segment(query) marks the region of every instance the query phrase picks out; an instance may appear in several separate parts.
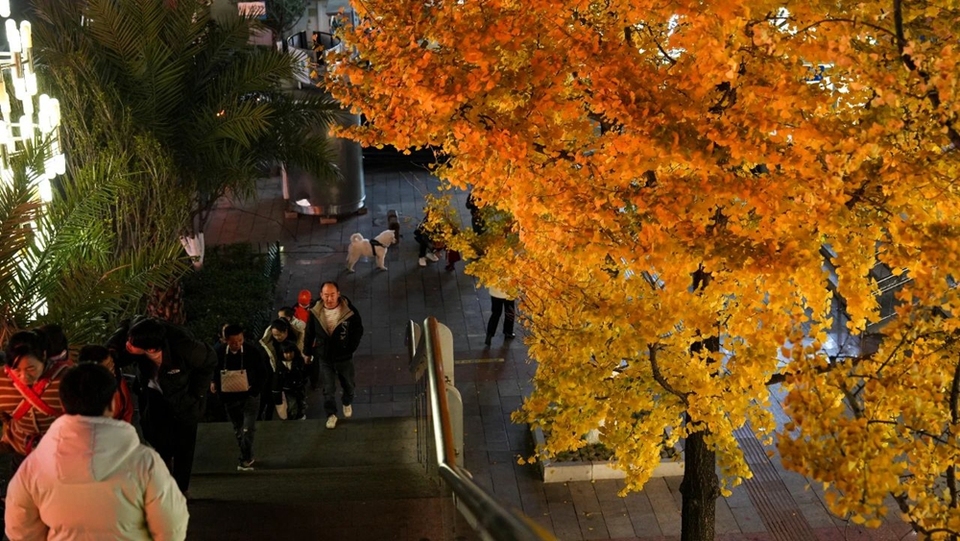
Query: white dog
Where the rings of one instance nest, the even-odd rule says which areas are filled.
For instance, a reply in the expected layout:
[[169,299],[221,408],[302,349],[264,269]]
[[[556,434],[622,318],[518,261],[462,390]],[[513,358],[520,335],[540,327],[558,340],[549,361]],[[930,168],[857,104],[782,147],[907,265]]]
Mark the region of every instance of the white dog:
[[366,239],[359,232],[351,235],[348,249],[347,264],[347,270],[354,273],[354,267],[357,261],[362,257],[376,257],[377,268],[387,271],[384,260],[388,247],[397,242],[395,232],[389,229],[379,234],[373,239]]

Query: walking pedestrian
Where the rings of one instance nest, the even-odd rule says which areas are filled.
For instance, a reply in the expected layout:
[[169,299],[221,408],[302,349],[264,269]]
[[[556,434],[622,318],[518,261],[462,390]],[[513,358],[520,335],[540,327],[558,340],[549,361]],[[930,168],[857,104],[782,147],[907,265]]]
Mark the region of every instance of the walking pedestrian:
[[138,369],[141,422],[145,439],[162,457],[182,492],[187,493],[194,460],[198,423],[204,410],[205,400],[217,363],[217,357],[212,347],[195,339],[186,329],[159,319],[139,316],[131,322],[125,322],[107,343],[114,352],[115,361],[122,367],[135,364]]
[[294,317],[306,324],[309,318],[309,310],[313,303],[312,300],[312,293],[308,290],[304,289],[299,292],[297,305],[293,307],[294,311]]
[[269,363],[269,371],[267,380],[261,399],[261,410],[260,419],[265,420],[272,420],[276,407],[273,394],[275,386],[273,381],[279,364],[283,357],[281,345],[284,340],[291,340],[303,351],[304,334],[298,333],[285,319],[275,319],[264,332],[260,342],[268,357]]
[[117,382],[117,388],[112,405],[113,417],[114,419],[132,423],[135,409],[131,390],[119,369],[116,365],[110,352],[106,347],[97,345],[86,345],[79,350],[78,363],[95,363],[101,365],[113,374]]
[[469,210],[471,217],[471,223],[472,229],[477,236],[482,235],[485,230],[485,223],[482,211],[478,205],[476,199],[472,190],[471,190],[468,195],[465,206]]
[[36,446],[54,422],[62,413],[62,407],[58,393],[61,379],[69,365],[67,361],[49,362],[46,352],[49,347],[43,334],[37,330],[17,332],[11,336],[5,349],[6,364],[0,374],[0,418],[3,424],[2,440],[11,450],[13,455],[10,462],[11,474],[15,472],[26,457]]
[[418,266],[423,267],[427,266],[427,260],[436,263],[439,259],[435,252],[435,244],[430,235],[429,228],[429,214],[426,212],[424,217],[418,225],[414,233],[414,240],[419,244],[418,259]]
[[56,324],[46,324],[36,329],[45,339],[47,360],[50,364],[63,361],[69,361],[69,347],[67,338],[61,325]]
[[302,337],[305,331],[306,326],[306,322],[295,317],[295,309],[288,307],[283,307],[278,310],[278,319],[282,319],[288,322],[295,331]]
[[289,420],[299,420],[306,419],[305,389],[307,376],[305,363],[301,352],[295,343],[288,340],[281,343],[282,359],[277,365],[274,383],[274,400],[281,418]]
[[265,353],[259,344],[244,338],[244,330],[240,325],[232,324],[224,328],[225,345],[215,347],[218,363],[210,389],[212,393],[217,394],[234,429],[239,448],[238,471],[252,471],[255,460],[253,450],[254,438],[262,391],[268,380],[267,376],[268,366]]
[[159,455],[153,450],[141,444],[132,425],[110,418],[117,383],[114,375],[100,365],[87,362],[65,372],[58,392],[66,414],[54,421],[47,434],[10,482],[5,501],[5,532],[10,541],[56,539],[149,539],[177,541],[185,540],[189,516],[185,500]]
[[503,291],[493,287],[489,287],[489,292],[491,299],[491,315],[488,321],[485,342],[485,346],[490,346],[493,337],[496,333],[497,327],[502,313],[503,315],[503,331],[504,339],[507,340],[515,338],[514,330],[515,316],[515,300],[509,296]]
[[315,363],[319,363],[322,374],[323,395],[324,399],[323,406],[327,417],[326,426],[329,430],[335,428],[338,419],[336,401],[336,382],[340,382],[342,393],[343,416],[348,419],[353,415],[352,404],[355,388],[355,373],[353,361],[353,355],[359,345],[363,332],[363,328],[360,314],[347,298],[341,296],[338,284],[332,281],[322,283],[320,295],[322,300],[312,307],[305,343],[311,352]]

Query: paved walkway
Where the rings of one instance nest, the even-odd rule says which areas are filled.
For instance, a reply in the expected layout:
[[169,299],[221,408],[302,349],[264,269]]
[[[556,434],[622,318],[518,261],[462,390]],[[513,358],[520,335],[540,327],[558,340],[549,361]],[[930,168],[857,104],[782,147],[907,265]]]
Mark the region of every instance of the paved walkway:
[[[321,281],[336,280],[361,313],[366,332],[356,358],[358,390],[355,417],[408,416],[412,411],[413,381],[407,367],[404,338],[407,321],[434,315],[453,330],[456,358],[467,362],[456,367],[456,382],[465,402],[465,464],[478,483],[506,504],[522,511],[563,540],[594,539],[645,540],[680,539],[680,477],[652,479],[643,491],[620,499],[621,480],[543,484],[535,467],[517,464],[516,457],[532,452],[532,440],[525,427],[511,424],[509,415],[521,405],[521,397],[529,391],[535,366],[529,362],[521,339],[503,343],[498,336],[490,349],[484,349],[485,322],[490,310],[488,297],[462,269],[446,273],[442,263],[419,268],[412,233],[422,214],[424,195],[436,190],[439,182],[422,169],[381,163],[366,169],[367,215],[349,217],[334,225],[321,225],[316,217],[283,218],[284,203],[278,179],[261,181],[257,201],[229,203],[215,213],[206,232],[208,245],[232,242],[270,243],[279,240],[284,250],[284,269],[274,301],[276,306],[293,304],[301,288],[316,292]],[[894,517],[877,530],[865,530],[829,514],[824,507],[822,491],[801,476],[784,470],[775,456],[772,462],[751,433],[738,434],[755,476],[717,502],[716,524],[719,540],[895,540],[909,537],[909,528]],[[372,261],[361,261],[353,275],[345,271],[346,246],[351,233],[358,232],[369,238],[386,228],[386,212],[392,208],[400,211],[403,240],[386,255],[387,272],[376,270]],[[308,417],[323,416],[317,393],[311,396]],[[459,194],[458,207],[463,214],[465,195]]]

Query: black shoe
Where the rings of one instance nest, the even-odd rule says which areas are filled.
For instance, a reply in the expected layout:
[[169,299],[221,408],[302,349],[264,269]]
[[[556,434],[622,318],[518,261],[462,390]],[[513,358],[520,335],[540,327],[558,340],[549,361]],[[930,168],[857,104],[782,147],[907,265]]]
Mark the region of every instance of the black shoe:
[[504,338],[505,340],[509,339],[513,339],[517,336],[513,333],[504,333]]
[[493,336],[487,335],[484,342],[486,346],[490,346],[491,345],[492,337]]

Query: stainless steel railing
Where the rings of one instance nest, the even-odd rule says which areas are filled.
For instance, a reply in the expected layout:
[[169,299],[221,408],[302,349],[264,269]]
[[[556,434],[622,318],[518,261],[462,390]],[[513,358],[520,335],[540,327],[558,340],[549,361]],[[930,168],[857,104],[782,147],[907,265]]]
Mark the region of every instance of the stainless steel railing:
[[418,455],[427,472],[438,476],[451,491],[457,508],[481,539],[493,541],[555,541],[554,537],[523,515],[507,510],[495,501],[486,491],[475,484],[469,471],[458,464],[454,425],[462,426],[462,419],[454,420],[448,403],[449,383],[444,374],[444,362],[439,330],[441,325],[434,317],[425,319],[423,333],[415,322],[411,321],[408,333],[408,344],[412,371],[416,374],[417,386],[416,412],[418,420]]

